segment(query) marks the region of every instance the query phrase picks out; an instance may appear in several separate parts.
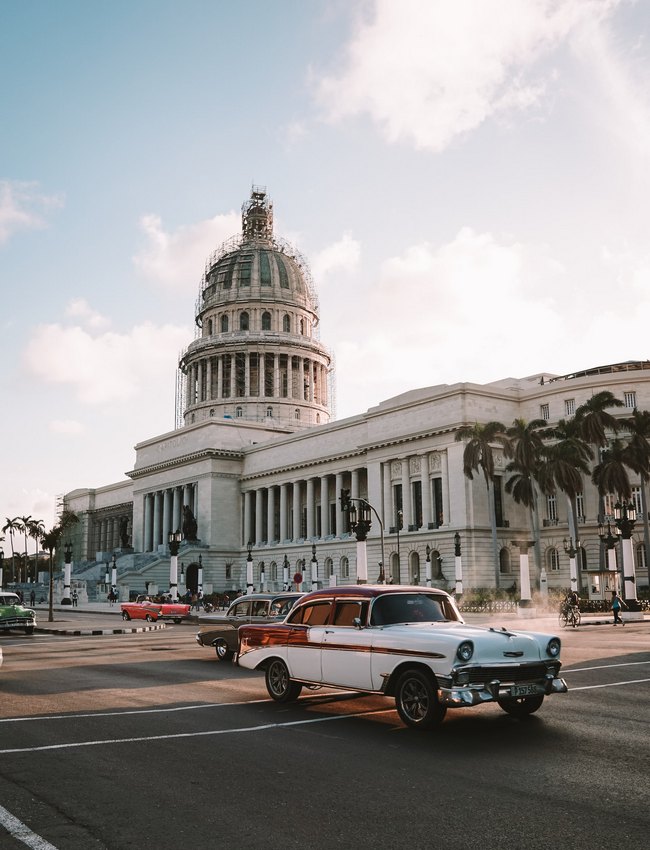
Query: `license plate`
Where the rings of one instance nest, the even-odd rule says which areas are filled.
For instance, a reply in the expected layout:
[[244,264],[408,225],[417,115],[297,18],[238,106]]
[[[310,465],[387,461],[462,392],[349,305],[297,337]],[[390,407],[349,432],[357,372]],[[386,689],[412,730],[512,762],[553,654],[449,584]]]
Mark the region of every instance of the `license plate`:
[[510,688],[510,693],[512,697],[523,697],[525,696],[536,695],[542,692],[539,686],[535,684],[528,684],[526,685],[515,685]]

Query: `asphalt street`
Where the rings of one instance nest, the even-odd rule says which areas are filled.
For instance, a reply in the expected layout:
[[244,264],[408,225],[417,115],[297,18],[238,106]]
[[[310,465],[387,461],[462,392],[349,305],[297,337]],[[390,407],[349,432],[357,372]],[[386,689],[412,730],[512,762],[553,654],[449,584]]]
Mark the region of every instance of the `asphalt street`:
[[1,636],[5,664],[0,670],[0,847],[4,850],[129,850],[151,845],[164,850],[188,848],[332,848],[547,848],[558,843],[574,848],[647,848],[650,825],[648,786],[650,774],[647,709],[650,692],[650,625],[647,621],[616,628],[607,625],[564,632],[564,674],[571,692],[548,698],[538,713],[525,721],[514,720],[492,705],[449,712],[441,728],[429,733],[403,728],[389,699],[354,693],[315,690],[288,707],[268,701],[262,675],[217,661],[212,652],[194,644],[195,625],[185,624],[147,632],[93,635],[49,634]]

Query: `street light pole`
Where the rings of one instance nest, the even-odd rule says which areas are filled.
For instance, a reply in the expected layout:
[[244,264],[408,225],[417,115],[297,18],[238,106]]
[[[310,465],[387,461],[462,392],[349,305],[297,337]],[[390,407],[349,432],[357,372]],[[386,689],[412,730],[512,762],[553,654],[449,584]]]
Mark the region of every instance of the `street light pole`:
[[[363,498],[354,498],[349,496],[349,490],[341,490],[340,497],[341,507],[342,511],[349,514],[350,527],[352,528],[352,521],[350,511],[354,507],[353,502],[358,502],[363,510],[367,509],[373,513],[377,520],[380,530],[381,560],[379,563],[379,575],[378,579],[379,583],[385,583],[385,577],[384,567],[385,563],[384,532],[384,524],[379,514],[372,504]],[[369,526],[370,528],[370,521],[368,517]],[[356,515],[356,507],[355,509],[355,517]]]
[[455,580],[455,595],[458,599],[462,595],[463,591],[462,565],[461,544],[461,540],[459,532],[456,532],[454,536],[454,548]]
[[607,555],[607,566],[608,572],[614,577],[614,590],[619,591],[615,546],[618,541],[616,534],[612,533],[611,524],[608,519],[606,530],[603,521],[599,522],[598,531],[599,537],[606,547]]
[[181,530],[168,532],[168,543],[170,554],[170,581],[169,579],[171,597],[174,602],[178,602],[178,554],[182,537]]
[[66,542],[64,549],[64,586],[61,604],[66,605],[71,605],[70,591],[72,564],[72,546],[70,542]]
[[357,542],[357,556],[356,560],[357,584],[366,584],[368,577],[367,556],[366,539],[371,526],[371,515],[370,506],[366,501],[361,499],[360,502],[359,516],[357,518],[357,510],[354,504],[351,504],[348,511],[349,517],[350,527],[355,534]]
[[431,553],[431,548],[428,544],[426,547],[425,578],[425,582],[427,587],[431,587],[432,585]]
[[316,556],[316,545],[312,543],[311,573],[311,587],[312,591],[318,589],[318,562]]
[[202,598],[203,592],[203,574],[202,555],[199,553],[198,560],[197,585],[197,596],[199,600]]
[[623,619],[636,620],[643,620],[642,610],[636,595],[636,586],[633,544],[631,539],[636,520],[636,509],[633,503],[617,502],[614,509],[614,518],[616,527],[620,534],[623,559],[623,596],[628,610],[622,613]]
[[4,589],[3,588],[3,574],[4,556],[4,552],[2,548],[0,548],[0,590]]
[[578,581],[576,559],[577,552],[581,544],[580,540],[576,540],[575,545],[571,536],[567,542],[566,537],[563,541],[564,551],[569,556],[570,574],[570,588],[572,592],[578,592]]
[[246,572],[247,590],[247,594],[251,594],[253,591],[253,568],[252,545],[251,541],[248,541],[247,546],[247,563]]
[[289,588],[289,563],[286,553],[283,562],[283,590],[288,592]]

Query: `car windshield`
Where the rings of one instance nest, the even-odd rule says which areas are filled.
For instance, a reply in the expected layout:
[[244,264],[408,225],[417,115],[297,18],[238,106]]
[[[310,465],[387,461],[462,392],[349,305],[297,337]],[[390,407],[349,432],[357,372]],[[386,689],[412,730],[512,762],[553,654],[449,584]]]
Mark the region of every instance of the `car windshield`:
[[423,593],[404,593],[402,594],[388,594],[375,600],[371,615],[371,625],[386,625],[398,623],[431,622],[440,622],[458,619],[452,606],[444,597]]
[[292,598],[278,599],[273,601],[270,610],[270,617],[284,617],[291,610],[297,597],[290,597]]

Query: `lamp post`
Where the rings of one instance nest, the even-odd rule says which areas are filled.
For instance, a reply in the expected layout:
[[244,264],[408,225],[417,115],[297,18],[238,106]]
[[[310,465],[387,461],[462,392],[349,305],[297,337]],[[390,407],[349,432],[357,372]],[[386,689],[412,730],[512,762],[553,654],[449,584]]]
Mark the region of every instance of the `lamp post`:
[[617,502],[614,508],[614,517],[615,525],[620,535],[623,560],[623,597],[628,609],[622,615],[624,619],[637,620],[643,619],[643,614],[636,595],[636,584],[633,545],[631,537],[636,521],[636,509],[633,503]]
[[431,548],[428,544],[426,547],[425,578],[425,582],[427,587],[431,587],[432,585],[431,553]]
[[70,591],[72,564],[72,546],[70,542],[66,542],[64,549],[64,586],[61,604],[66,605],[71,605]]
[[286,553],[283,562],[283,590],[288,592],[289,588],[289,563]]
[[265,592],[266,590],[265,564],[263,560],[260,563],[260,592]]
[[312,591],[318,589],[318,562],[316,556],[316,545],[312,543],[311,573],[311,587]]
[[[181,561],[181,565],[179,581],[179,597],[185,595],[187,590],[185,582],[185,576],[184,563]],[[185,587],[185,594],[180,594],[180,588],[181,586]]]
[[0,590],[4,589],[3,588],[3,574],[4,556],[4,552],[2,548],[0,548]]
[[367,559],[366,538],[371,526],[371,511],[369,503],[362,499],[359,499],[360,504],[358,513],[354,504],[351,504],[348,511],[350,527],[355,534],[357,542],[357,555],[356,562],[357,584],[366,584],[368,576]]
[[455,595],[458,599],[462,595],[463,591],[462,566],[461,543],[461,538],[459,532],[456,532],[454,536],[454,554],[455,576]]
[[618,541],[617,535],[612,532],[611,523],[608,519],[606,529],[603,521],[599,522],[598,529],[598,534],[600,539],[606,547],[607,555],[607,568],[609,572],[613,577],[614,581],[614,590],[619,591],[615,548]]
[[199,554],[198,561],[197,586],[197,596],[199,600],[202,598],[203,592],[203,575],[202,556],[203,555]]
[[[362,511],[367,514],[368,522],[368,530],[370,527],[370,512],[374,515],[378,523],[380,530],[381,560],[379,563],[379,575],[378,579],[379,583],[385,583],[385,579],[384,566],[385,562],[384,539],[384,524],[376,509],[367,500],[362,498],[350,497],[349,490],[342,490],[339,497],[342,511],[348,514],[350,528],[354,531],[352,524],[354,515],[354,520],[356,523],[356,510],[352,502],[358,502]],[[349,513],[354,509],[354,514]],[[398,539],[398,550],[399,548],[399,537]]]
[[247,546],[247,553],[248,551],[247,559],[246,576],[247,588],[246,593],[249,594],[253,592],[253,568],[252,545],[251,541],[248,541]]
[[576,559],[577,552],[581,544],[579,539],[575,541],[575,546],[571,536],[567,542],[566,537],[563,541],[564,551],[569,556],[570,576],[570,587],[571,591],[578,592],[578,581]]
[[511,545],[519,547],[520,575],[520,598],[517,611],[518,615],[522,617],[534,617],[536,614],[536,610],[532,605],[532,601],[530,580],[529,557],[528,551],[530,547],[534,546],[534,541],[522,540],[513,540]]
[[178,554],[182,537],[181,530],[168,532],[168,543],[170,554],[170,594],[174,602],[178,602],[178,583],[177,579],[178,571]]
[[403,527],[403,510],[397,510],[396,513],[395,525],[389,529],[390,533],[396,533],[397,537],[397,563],[398,573],[401,582],[401,567],[400,544],[400,531]]

